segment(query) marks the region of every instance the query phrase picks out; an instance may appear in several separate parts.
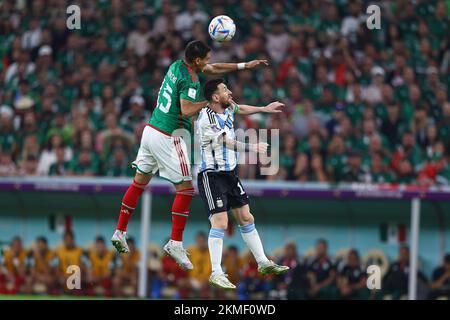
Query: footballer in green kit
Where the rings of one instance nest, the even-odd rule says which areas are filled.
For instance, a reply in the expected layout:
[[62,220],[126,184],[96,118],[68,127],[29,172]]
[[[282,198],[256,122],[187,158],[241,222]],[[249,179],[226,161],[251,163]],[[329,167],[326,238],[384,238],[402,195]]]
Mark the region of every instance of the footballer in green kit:
[[127,253],[126,232],[127,225],[132,213],[135,209],[140,196],[153,176],[159,171],[159,176],[172,182],[176,190],[176,195],[172,207],[172,228],[170,240],[164,247],[164,252],[171,257],[183,268],[189,270],[194,268],[188,257],[182,243],[183,232],[189,215],[190,204],[194,193],[190,164],[186,144],[181,137],[172,135],[176,129],[186,129],[192,134],[192,117],[208,104],[202,97],[198,73],[221,74],[237,70],[251,69],[259,65],[268,65],[267,60],[254,60],[249,62],[233,63],[219,63],[209,64],[211,49],[201,41],[192,41],[185,47],[185,60],[177,60],[170,65],[159,91],[157,102],[151,118],[143,133],[139,150],[136,159],[131,165],[137,170],[133,182],[123,197],[117,227],[111,241],[119,253]]

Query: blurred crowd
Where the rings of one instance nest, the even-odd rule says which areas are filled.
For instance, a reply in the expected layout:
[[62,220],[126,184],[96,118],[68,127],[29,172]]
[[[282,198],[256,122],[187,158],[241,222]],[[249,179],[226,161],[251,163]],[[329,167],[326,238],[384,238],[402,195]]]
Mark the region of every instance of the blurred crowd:
[[[234,0],[186,1],[154,0],[70,1],[81,7],[81,30],[69,30],[66,26],[68,0],[5,0],[0,3],[0,176],[36,175],[65,176],[129,176],[133,174],[129,164],[135,157],[143,128],[151,115],[165,71],[173,60],[183,58],[184,44],[193,39],[205,40],[213,49],[212,62],[233,62],[264,58],[270,60],[270,66],[256,70],[231,73],[226,77],[236,102],[262,106],[277,99],[287,105],[283,114],[267,116],[260,114],[238,120],[237,127],[280,129],[281,144],[280,169],[276,176],[260,176],[256,165],[240,166],[241,178],[331,182],[349,181],[383,183],[402,183],[426,185],[450,184],[450,103],[449,99],[450,79],[450,3],[444,0],[386,0],[377,2],[381,9],[381,29],[369,29],[366,24],[368,1],[357,0],[271,1]],[[213,43],[206,32],[211,17],[224,13],[233,18],[237,26],[236,35],[232,41],[223,44]]]
[[[237,291],[223,291],[213,288],[208,283],[211,270],[206,234],[198,232],[195,244],[187,248],[195,269],[187,272],[181,269],[174,260],[167,256],[163,256],[161,247],[153,244],[149,247],[147,265],[148,278],[147,287],[148,297],[156,299],[168,298],[173,299],[324,299],[406,299],[408,291],[409,265],[409,248],[400,245],[397,259],[390,261],[381,250],[371,250],[363,259],[357,249],[341,249],[332,256],[328,251],[328,244],[326,239],[318,239],[313,249],[300,255],[294,242],[289,242],[272,253],[271,258],[291,268],[287,275],[263,277],[258,274],[257,265],[250,252],[239,252],[238,248],[232,245],[226,248],[223,257],[224,270],[228,275],[231,282],[237,284]],[[58,296],[63,295],[117,297],[136,297],[138,293],[139,264],[141,255],[133,239],[129,240],[130,254],[118,254],[106,245],[104,238],[99,236],[86,249],[77,245],[73,233],[69,231],[64,234],[63,241],[51,249],[45,237],[39,237],[25,248],[20,237],[14,238],[9,245],[3,248],[0,260],[0,294],[34,294]],[[450,299],[450,254],[446,254],[441,265],[436,267],[430,280],[419,270],[417,291],[419,299]],[[380,290],[369,290],[367,286],[368,281],[376,287],[377,281],[368,280],[369,272],[367,266],[375,264],[380,267]],[[72,266],[79,267],[79,288],[73,277],[75,270]]]

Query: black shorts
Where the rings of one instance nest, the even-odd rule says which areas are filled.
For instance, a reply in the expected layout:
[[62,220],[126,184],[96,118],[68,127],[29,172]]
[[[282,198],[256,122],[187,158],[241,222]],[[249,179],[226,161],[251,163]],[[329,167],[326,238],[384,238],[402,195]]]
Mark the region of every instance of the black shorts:
[[229,172],[225,171],[215,172],[217,171],[204,171],[198,174],[198,185],[199,193],[207,211],[208,215],[222,212],[230,210],[230,208],[239,208],[249,203],[249,199],[238,177],[233,170]]

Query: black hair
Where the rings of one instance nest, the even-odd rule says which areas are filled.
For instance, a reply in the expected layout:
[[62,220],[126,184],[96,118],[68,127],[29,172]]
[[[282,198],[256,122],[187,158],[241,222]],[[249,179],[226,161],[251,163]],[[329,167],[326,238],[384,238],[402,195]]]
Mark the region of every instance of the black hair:
[[70,230],[67,230],[64,234],[63,238],[67,238],[65,237],[70,236],[73,240],[75,237],[74,233]]
[[319,238],[316,242],[316,244],[322,244],[326,246],[327,248],[328,246],[328,242],[327,240],[323,238]]
[[46,244],[47,246],[48,242],[47,240],[46,237],[42,236],[38,236],[36,240],[38,242],[42,242]]
[[206,233],[202,231],[199,231],[196,236],[196,238],[201,237],[205,239],[207,239]]
[[212,100],[212,96],[217,89],[218,85],[225,82],[224,81],[223,79],[213,79],[206,82],[203,88],[204,97],[207,101],[211,101]]
[[444,258],[444,263],[450,263],[450,253],[447,253]]
[[201,59],[205,58],[209,51],[212,49],[203,42],[198,40],[195,40],[188,43],[185,49],[185,58],[188,63],[194,62],[193,61],[197,58],[201,58]]
[[100,235],[96,237],[95,242],[100,242],[105,243],[105,240],[103,236]]
[[355,255],[359,260],[359,252],[355,249],[351,249],[348,253],[349,255],[351,254]]

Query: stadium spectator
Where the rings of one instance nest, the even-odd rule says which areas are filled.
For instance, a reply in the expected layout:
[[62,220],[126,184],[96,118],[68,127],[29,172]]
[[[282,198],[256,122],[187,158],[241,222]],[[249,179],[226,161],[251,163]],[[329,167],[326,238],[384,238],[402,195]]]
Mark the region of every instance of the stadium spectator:
[[129,33],[127,41],[127,48],[132,50],[137,56],[143,56],[147,54],[150,49],[149,41],[153,33],[150,30],[150,26],[147,17],[143,16],[138,19],[136,29]]
[[19,176],[27,176],[31,177],[39,175],[38,174],[38,170],[37,172],[38,166],[38,160],[36,156],[32,154],[31,154],[26,157],[26,158],[22,160],[19,166]]
[[17,152],[18,147],[17,142],[16,135],[13,124],[14,114],[12,108],[6,105],[2,105],[0,115],[0,148],[2,152],[9,152],[13,154]]
[[399,140],[402,135],[406,129],[405,124],[401,118],[400,113],[400,108],[397,102],[391,101],[387,106],[387,118],[382,123],[380,132],[385,135],[389,142],[388,147],[393,151]]
[[75,175],[82,176],[96,176],[99,172],[99,165],[97,157],[95,153],[90,149],[81,149],[78,153],[72,160],[70,168],[70,172]]
[[37,18],[32,18],[29,22],[29,29],[26,31],[24,33],[21,40],[22,41],[21,45],[23,49],[28,50],[32,50],[40,45],[42,40],[42,29],[40,28],[39,21]]
[[334,134],[328,146],[327,155],[326,165],[326,169],[327,173],[330,178],[330,181],[341,181],[344,169],[348,161],[348,158],[346,152],[347,147],[346,146],[343,137],[339,134]]
[[70,162],[66,161],[65,154],[65,148],[62,146],[58,146],[55,151],[56,159],[50,166],[49,171],[49,175],[52,176],[63,176],[67,175],[68,172],[70,167]]
[[176,16],[175,21],[175,29],[180,32],[184,40],[190,40],[192,36],[192,28],[194,24],[199,21],[202,25],[206,23],[208,19],[208,15],[203,10],[199,8],[196,0],[188,0],[186,3],[186,9],[182,11]]
[[270,58],[277,64],[281,62],[284,58],[289,46],[290,40],[290,35],[286,32],[285,27],[285,22],[282,18],[272,19],[271,24],[270,33],[267,34],[266,39],[267,37],[266,44],[266,49],[269,54]]
[[133,132],[134,128],[141,123],[147,122],[150,117],[150,113],[144,109],[145,101],[143,97],[138,95],[135,95],[130,98],[130,105],[129,110],[124,113],[121,118],[120,123],[121,127],[130,132]]
[[125,176],[129,176],[129,177],[133,175],[133,171],[129,163],[129,159],[126,154],[124,148],[118,147],[114,148],[112,156],[106,164],[105,169],[105,175],[114,177]]
[[190,255],[190,259],[193,265],[194,265],[194,269],[190,273],[190,278],[191,286],[195,294],[200,294],[200,298],[206,298],[210,295],[208,281],[211,274],[211,266],[207,242],[207,238],[204,232],[200,231],[196,236],[196,244],[188,248],[187,250]]
[[328,242],[324,239],[320,239],[316,241],[315,254],[308,262],[307,269],[308,270],[307,275],[309,282],[309,288],[306,296],[310,299],[332,299],[337,297],[337,289],[335,285],[336,277],[336,268],[332,262],[328,255]]
[[43,293],[52,294],[57,293],[57,282],[56,271],[54,263],[55,256],[55,252],[49,248],[47,238],[40,236],[36,239],[34,248],[30,251],[29,256],[30,271],[33,282],[33,293]]
[[58,269],[57,274],[59,287],[64,293],[69,294],[71,293],[80,295],[82,291],[77,289],[76,288],[72,290],[67,287],[67,281],[70,274],[74,270],[68,272],[69,266],[75,266],[79,267],[81,279],[80,278],[81,289],[86,288],[86,277],[87,273],[86,264],[83,257],[85,251],[80,247],[76,245],[74,235],[72,231],[65,231],[63,238],[63,243],[56,249],[56,253],[58,261]]
[[112,281],[113,285],[113,292],[115,296],[122,296],[126,295],[133,296],[137,295],[138,271],[138,266],[140,259],[141,255],[140,251],[136,247],[134,239],[130,237],[127,241],[129,246],[130,250],[128,254],[122,254],[118,257]]
[[362,167],[362,163],[361,154],[357,151],[353,151],[350,155],[348,159],[348,165],[345,166],[342,173],[342,180],[340,181],[349,182],[366,182],[366,173],[363,169]]
[[368,175],[368,180],[365,182],[374,183],[392,183],[395,179],[394,175],[388,171],[388,165],[383,157],[380,153],[376,153],[371,156],[370,162],[370,172]]
[[241,274],[244,263],[243,259],[239,256],[239,252],[237,247],[231,244],[224,252],[223,263],[223,267],[224,271],[228,276],[231,283],[237,284],[238,287],[241,280]]
[[432,299],[444,299],[442,298],[450,299],[450,254],[446,254],[442,265],[436,268],[433,272],[432,277],[431,290],[429,298]]
[[17,174],[17,167],[15,163],[13,162],[11,153],[6,152],[2,152],[4,153],[0,153],[0,176],[16,176]]
[[[383,298],[398,299],[406,299],[406,295],[408,291],[409,265],[410,260],[409,253],[409,249],[406,245],[399,248],[399,255],[397,261],[391,264],[387,272],[384,277],[382,286],[385,297]],[[425,298],[427,294],[427,280],[424,274],[418,269],[418,297],[421,299]]]
[[237,289],[239,299],[243,300],[254,299],[267,299],[269,287],[269,283],[265,281],[264,277],[258,273],[258,265],[256,261],[252,255],[250,251],[249,251],[244,254],[243,258],[242,279]]
[[283,140],[283,146],[280,155],[280,171],[277,175],[283,180],[294,180],[294,173],[295,163],[297,155],[297,140],[293,134],[288,134]]
[[349,251],[347,256],[345,265],[343,266],[341,270],[338,270],[337,281],[337,286],[339,290],[340,298],[347,299],[369,299],[369,290],[367,289],[366,282],[367,279],[365,271],[362,266],[359,255],[358,251],[354,249]]
[[[161,261],[162,267],[159,273],[159,277],[158,290],[157,296],[172,298],[179,298],[184,299],[189,297],[191,292],[190,291],[191,285],[189,275],[186,271],[179,267],[177,263],[174,260],[167,256],[162,256]],[[155,289],[153,287],[153,292]]]
[[273,288],[275,292],[270,294],[272,298],[283,299],[291,299],[296,300],[305,299],[308,288],[308,281],[306,275],[307,271],[306,266],[299,256],[297,250],[297,245],[293,242],[285,243],[283,255],[279,259],[278,264],[289,266],[290,270],[284,275],[275,276],[272,281]]
[[112,274],[111,274],[114,257],[114,252],[107,249],[105,241],[102,236],[98,236],[95,240],[93,247],[88,251],[88,262],[89,262],[87,279],[88,285],[87,292],[91,295],[96,295],[112,296]]
[[72,149],[63,145],[63,141],[60,135],[54,134],[47,142],[47,146],[45,150],[41,153],[37,170],[39,175],[48,175],[51,165],[56,162],[56,157],[57,159],[56,152],[57,148],[62,147],[64,148],[64,157],[66,161],[72,158]]
[[3,264],[7,272],[6,277],[7,282],[7,286],[12,287],[9,291],[10,293],[15,294],[25,291],[26,278],[28,277],[27,270],[27,253],[23,246],[22,239],[17,236],[12,239],[11,243],[10,248],[5,250],[3,254]]

